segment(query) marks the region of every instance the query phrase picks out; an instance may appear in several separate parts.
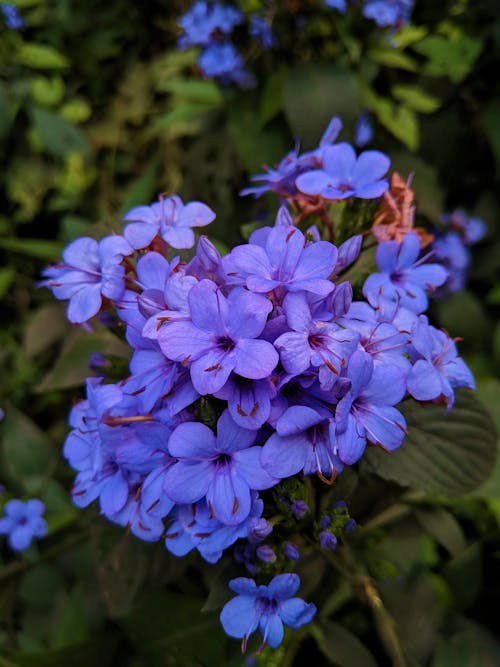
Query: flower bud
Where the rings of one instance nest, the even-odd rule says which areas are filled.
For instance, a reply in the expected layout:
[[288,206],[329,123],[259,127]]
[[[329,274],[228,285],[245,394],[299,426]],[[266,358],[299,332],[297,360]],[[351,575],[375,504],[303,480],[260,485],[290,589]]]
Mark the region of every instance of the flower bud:
[[299,560],[300,556],[300,552],[298,547],[294,544],[290,542],[285,542],[283,546],[283,551],[286,557],[292,560]]
[[329,550],[334,550],[337,545],[337,538],[332,533],[326,532],[322,532],[320,535],[320,545],[322,549]]

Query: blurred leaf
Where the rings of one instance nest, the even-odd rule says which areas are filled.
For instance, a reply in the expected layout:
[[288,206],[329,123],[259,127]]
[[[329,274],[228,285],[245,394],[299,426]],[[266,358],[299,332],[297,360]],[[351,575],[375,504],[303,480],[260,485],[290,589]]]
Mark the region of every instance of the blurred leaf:
[[14,269],[10,267],[0,268],[0,298],[2,298],[8,291],[15,277],[15,273]]
[[491,335],[491,323],[482,302],[475,294],[468,290],[464,290],[455,294],[447,295],[446,299],[439,300],[435,303],[439,325],[456,336],[467,342],[471,346],[475,344],[475,348],[484,349]]
[[497,173],[500,173],[500,99],[494,98],[486,107],[483,112],[483,120],[485,132],[492,152],[495,160]]
[[45,260],[53,261],[59,258],[63,249],[63,245],[56,241],[52,241],[41,239],[13,238],[0,238],[0,248],[25,255]]
[[67,334],[71,329],[71,325],[66,319],[64,306],[60,303],[44,305],[33,314],[25,329],[23,343],[26,354],[30,359],[44,351],[55,342]]
[[398,30],[395,34],[391,36],[391,40],[397,48],[403,49],[408,46],[422,40],[428,34],[428,28],[425,26],[419,26],[407,25]]
[[439,175],[436,167],[423,160],[420,156],[413,154],[408,151],[402,151],[392,153],[392,167],[401,174],[405,178],[414,172],[415,176],[412,180],[412,187],[415,192],[417,214],[421,214],[436,222],[440,219],[444,205],[444,200],[443,193],[439,185]]
[[69,62],[67,58],[53,47],[49,45],[37,44],[30,42],[23,42],[15,56],[17,62],[27,67],[35,69],[59,69],[69,67]]
[[282,65],[271,73],[264,86],[260,101],[260,120],[263,126],[271,120],[283,109],[284,99],[283,101],[285,83],[287,74],[287,68]]
[[394,136],[407,146],[412,151],[418,147],[419,141],[419,128],[417,116],[413,110],[405,106],[394,104],[390,99],[377,95],[371,90],[365,89],[364,96],[364,103],[376,116],[381,124]]
[[25,574],[22,579],[19,592],[20,597],[23,602],[38,609],[47,609],[51,608],[58,591],[63,588],[64,582],[61,574],[55,566],[44,563],[40,563],[33,569]]
[[484,628],[469,620],[463,619],[451,637],[441,639],[438,643],[431,667],[498,667],[500,663],[500,642]]
[[366,466],[381,477],[409,487],[435,494],[449,496],[462,495],[478,487],[491,473],[496,459],[497,441],[495,426],[489,413],[471,390],[457,390],[456,402],[450,413],[446,414],[444,406],[429,404],[421,404],[409,399],[399,406],[407,421],[408,434],[399,450],[389,454],[376,449],[368,450],[362,458]]
[[48,77],[40,76],[33,78],[31,92],[35,104],[46,107],[58,105],[62,100],[65,93],[65,84],[63,79],[59,76]]
[[476,59],[479,55],[483,47],[483,42],[460,32],[452,36],[429,35],[419,42],[413,45],[414,50],[429,59],[422,69],[423,73],[430,76],[447,76],[454,83],[459,83],[468,75]]
[[21,653],[9,654],[8,659],[3,665],[0,661],[1,667],[48,667],[90,667],[116,667],[116,657],[115,653],[120,637],[115,634],[94,632],[90,641],[69,647],[54,649],[36,653]]
[[426,92],[417,86],[399,84],[401,85],[396,85],[391,88],[392,95],[407,107],[421,113],[430,113],[436,111],[441,105],[441,100]]
[[5,410],[6,414],[1,430],[2,436],[2,454],[4,469],[7,475],[25,488],[28,493],[33,493],[38,490],[45,478],[52,470],[56,462],[56,453],[45,433],[27,416],[17,410],[12,406],[7,406]]
[[177,103],[182,100],[200,104],[207,108],[215,108],[221,105],[224,100],[220,87],[213,81],[209,80],[193,79],[175,78],[166,80],[157,88],[164,92],[168,92],[175,96]]
[[53,632],[51,647],[57,649],[75,645],[85,641],[88,635],[88,623],[86,614],[83,605],[83,593],[80,585],[77,584],[72,590],[68,596],[64,605],[59,611],[56,623]]
[[61,117],[71,123],[77,124],[86,122],[92,116],[92,110],[88,102],[82,98],[74,98],[65,103],[59,110]]
[[129,210],[135,206],[144,205],[148,204],[153,198],[156,179],[159,167],[159,163],[158,156],[155,156],[149,163],[147,167],[138,178],[134,180],[132,184],[124,198],[119,212],[120,216],[125,215]]
[[281,132],[268,127],[260,129],[256,121],[255,110],[245,104],[241,100],[230,108],[228,130],[239,158],[247,170],[252,173],[262,170],[263,165],[274,164],[282,158],[286,151]]
[[418,62],[413,58],[406,54],[399,51],[393,47],[386,49],[371,49],[368,53],[368,58],[379,64],[392,68],[396,68],[411,72],[415,72],[418,71]]
[[46,519],[48,524],[49,536],[60,530],[65,528],[74,521],[79,516],[79,512],[75,505],[70,501],[70,496],[67,490],[55,479],[51,479],[48,483],[40,497],[45,504],[46,510]]
[[[488,408],[495,421],[497,431],[500,435],[500,412],[499,408],[500,384],[498,380],[491,378],[478,380],[477,394]],[[500,500],[500,457],[497,452],[497,458],[494,469],[491,476],[478,488],[473,491],[472,495],[476,497]]]
[[200,614],[204,601],[185,595],[177,595],[164,592],[158,592],[146,597],[140,606],[128,617],[120,620],[132,642],[140,651],[150,657],[153,666],[168,665],[223,665],[224,636],[216,614]]
[[88,333],[80,329],[76,329],[69,334],[63,346],[61,353],[52,368],[37,386],[35,391],[40,392],[55,389],[61,389],[83,385],[90,372],[88,367],[90,354],[94,352],[100,352],[105,355],[111,355],[126,358],[130,357],[130,348],[116,336],[107,330],[103,329]]
[[86,153],[89,148],[86,138],[82,131],[73,124],[69,122],[57,113],[45,109],[34,107],[31,112],[34,128],[47,152],[57,157],[62,157],[72,153]]
[[323,654],[336,665],[340,667],[377,667],[377,663],[373,656],[354,634],[343,627],[339,624],[331,621],[321,619],[316,622],[312,632]]
[[466,540],[460,525],[451,512],[441,507],[435,507],[427,509],[418,509],[415,513],[418,520],[426,532],[430,535],[453,556],[457,556],[465,550],[466,546]]
[[481,548],[477,542],[469,546],[466,550],[447,564],[443,571],[443,575],[450,588],[454,599],[454,609],[465,610],[474,602],[481,589],[483,581],[483,572]]
[[284,110],[294,136],[300,139],[306,147],[317,145],[322,133],[326,128],[332,116],[339,115],[344,120],[358,116],[360,110],[359,87],[356,79],[352,72],[324,63],[303,63],[290,68],[287,72],[284,90]]

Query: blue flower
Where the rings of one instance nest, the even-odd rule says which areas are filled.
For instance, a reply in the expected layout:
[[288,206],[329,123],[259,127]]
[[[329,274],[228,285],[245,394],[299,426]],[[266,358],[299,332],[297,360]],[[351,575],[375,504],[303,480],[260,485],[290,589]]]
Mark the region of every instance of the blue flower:
[[102,296],[117,302],[125,293],[125,269],[121,264],[123,257],[132,253],[132,248],[126,240],[119,235],[106,237],[99,242],[89,237],[79,238],[68,245],[63,254],[63,263],[46,269],[42,273],[47,279],[38,284],[50,288],[56,298],[62,300],[69,299],[67,314],[69,321],[73,323],[83,323],[98,313],[102,304]]
[[45,510],[45,506],[43,502],[37,499],[31,499],[26,502],[16,499],[7,502],[4,507],[5,516],[0,519],[0,535],[7,535],[9,546],[14,550],[19,551],[23,551],[28,548],[33,538],[40,538],[46,536],[48,531],[47,523],[42,516]]
[[180,27],[184,30],[184,34],[180,37],[179,42],[180,49],[193,45],[207,46],[215,40],[217,31],[225,35],[231,33],[235,26],[239,24],[243,21],[243,15],[239,10],[234,7],[221,4],[217,2],[208,2],[205,0],[198,0],[179,20]]
[[259,40],[263,48],[266,49],[273,47],[276,43],[276,39],[272,31],[270,23],[265,17],[255,14],[250,17],[250,26],[249,31],[251,36]]
[[347,5],[346,0],[325,0],[325,5],[330,8],[335,9],[338,11],[342,14],[346,13]]
[[403,307],[418,313],[425,311],[428,306],[428,299],[426,293],[445,283],[448,273],[441,265],[433,263],[423,263],[427,257],[417,261],[420,251],[420,240],[417,234],[410,233],[406,235],[402,242],[392,241],[383,242],[378,245],[376,253],[376,260],[381,272],[371,274],[367,279],[363,287],[363,294],[372,306],[378,307],[381,299],[399,303]]
[[296,180],[296,186],[302,192],[309,195],[319,195],[328,200],[339,200],[348,198],[353,196],[366,199],[379,198],[389,187],[388,180],[383,178],[389,168],[391,162],[386,155],[378,151],[366,151],[357,156],[351,145],[347,143],[340,143],[333,146],[326,147],[323,152],[323,168],[301,174]]
[[371,142],[373,139],[374,134],[372,125],[370,121],[368,111],[364,110],[359,117],[355,127],[355,135],[354,142],[356,146],[360,148]]
[[7,27],[12,30],[18,30],[22,29],[26,27],[26,23],[19,13],[17,7],[9,3],[2,3],[0,6],[0,10],[4,17]]
[[381,27],[387,27],[398,28],[402,27],[408,23],[413,6],[413,0],[365,0],[363,11],[363,15],[367,18],[374,20],[377,25]]
[[238,595],[225,605],[220,615],[220,619],[225,632],[230,636],[236,638],[242,638],[242,651],[246,650],[248,637],[258,628],[263,638],[262,648],[268,643],[273,649],[280,645],[283,638],[284,630],[283,625],[297,629],[310,622],[316,613],[316,608],[314,604],[308,604],[300,598],[294,596],[300,585],[300,580],[297,574],[283,574],[275,577],[268,586],[264,585],[257,586],[253,579],[240,577],[229,582],[229,588]]
[[123,220],[130,223],[124,228],[124,237],[134,249],[146,248],[153,240],[158,233],[164,241],[174,248],[179,249],[184,249],[193,247],[195,240],[193,227],[205,226],[215,219],[215,213],[206,205],[197,201],[184,204],[178,195],[166,198],[160,196],[159,201],[148,206],[139,206],[132,209],[124,216]]
[[260,464],[261,447],[252,447],[257,432],[243,429],[234,423],[227,409],[218,420],[216,437],[204,423],[188,422],[179,425],[171,435],[168,446],[171,455],[179,460],[165,473],[164,489],[168,496],[177,503],[193,503],[205,497],[211,512],[225,525],[237,525],[247,518],[251,509],[251,490],[260,490],[270,488],[276,484],[277,480],[267,473]]

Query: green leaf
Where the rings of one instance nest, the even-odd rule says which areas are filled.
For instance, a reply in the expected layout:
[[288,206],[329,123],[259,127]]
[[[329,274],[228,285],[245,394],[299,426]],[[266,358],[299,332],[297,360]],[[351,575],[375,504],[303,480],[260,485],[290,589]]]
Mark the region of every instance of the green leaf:
[[54,467],[57,459],[56,452],[47,436],[30,418],[11,406],[6,406],[6,415],[2,427],[2,447],[3,469],[8,476],[25,488],[28,493],[33,493],[37,491]]
[[287,70],[285,66],[281,66],[271,73],[265,84],[260,101],[260,118],[262,125],[266,124],[276,116],[283,108],[284,100],[283,101],[285,81],[287,74]]
[[321,619],[313,625],[312,632],[322,653],[333,663],[341,667],[377,667],[377,663],[373,656],[355,635],[339,624],[331,621]]
[[10,267],[0,269],[0,298],[2,298],[8,291],[15,277],[15,273],[14,269]]
[[41,239],[13,238],[0,238],[0,248],[39,259],[52,261],[59,259],[64,246],[60,242]]
[[365,90],[364,95],[365,104],[377,117],[380,123],[394,136],[406,145],[412,151],[418,147],[419,141],[419,128],[417,115],[413,110],[404,106],[398,106],[388,99],[377,95],[370,90]]
[[360,110],[359,87],[356,79],[352,72],[324,63],[304,63],[288,69],[286,77],[284,91],[284,111],[294,136],[299,138],[307,146],[317,145],[322,133],[326,128],[333,114],[338,115],[344,120],[356,118]]
[[422,40],[428,33],[428,28],[425,26],[418,26],[408,25],[398,30],[394,35],[391,36],[391,41],[397,48],[402,49],[417,42]]
[[126,344],[109,331],[103,329],[88,333],[82,330],[75,330],[67,337],[60,355],[49,372],[36,387],[36,391],[43,392],[48,390],[68,388],[82,385],[89,374],[89,355],[93,352],[100,352],[105,355],[111,355],[123,358],[129,358],[130,350]]
[[158,89],[164,92],[169,92],[177,98],[176,100],[183,100],[199,104],[209,108],[215,108],[223,104],[224,98],[218,85],[214,81],[197,79],[190,79],[177,78],[164,81]]
[[422,69],[422,73],[431,76],[446,76],[454,83],[459,83],[469,74],[475,61],[483,48],[483,42],[458,31],[451,36],[431,35],[414,45],[413,49],[422,55],[426,56],[428,61]]
[[368,53],[368,58],[379,64],[392,68],[402,69],[406,71],[414,72],[418,71],[418,63],[414,58],[394,48],[388,49],[371,49]]
[[483,114],[483,120],[485,132],[490,145],[491,150],[495,159],[497,173],[500,173],[500,100],[497,96],[485,107]]
[[496,459],[497,437],[494,423],[488,411],[471,390],[457,390],[456,402],[450,413],[446,414],[444,406],[430,404],[422,405],[413,400],[405,401],[399,408],[407,420],[408,434],[400,449],[390,454],[374,449],[366,452],[363,460],[368,469],[385,479],[433,494],[452,496],[462,495],[475,489],[490,475]]
[[120,210],[120,215],[125,215],[129,210],[135,206],[148,204],[153,197],[157,174],[159,165],[159,161],[157,155],[155,158],[151,159],[147,167],[143,172],[132,184],[122,202]]
[[16,54],[16,59],[20,64],[33,69],[61,69],[69,66],[69,61],[65,56],[49,45],[37,44],[29,42],[23,42]]
[[53,632],[51,647],[57,649],[75,645],[85,641],[88,635],[88,625],[87,616],[84,609],[84,604],[83,593],[80,585],[76,585],[69,595],[64,606],[60,609]]
[[43,306],[33,314],[24,332],[23,346],[27,356],[32,358],[43,352],[55,342],[68,334],[71,330],[71,325],[67,320],[65,314],[65,308],[60,302]]
[[464,535],[460,525],[453,515],[445,509],[440,507],[416,510],[415,514],[419,522],[426,531],[430,535],[453,556],[457,556],[464,551],[466,547],[466,543]]
[[[497,431],[500,435],[500,410],[498,409],[500,392],[500,382],[492,378],[487,378],[478,381],[477,394],[490,411],[495,421]],[[473,491],[472,495],[476,497],[488,499],[492,501],[500,502],[500,457],[498,454],[494,469],[490,477],[478,488]]]
[[448,585],[453,596],[454,608],[460,610],[465,610],[475,601],[481,590],[483,583],[483,574],[482,551],[479,543],[473,543],[466,550],[447,564],[443,570],[443,575]]
[[462,619],[450,637],[439,640],[431,667],[497,667],[500,663],[500,642],[484,628],[469,620]]
[[39,609],[50,609],[52,606],[58,591],[62,589],[64,585],[63,577],[56,567],[45,563],[41,563],[33,569],[25,574],[21,582],[19,593],[20,599],[25,603],[32,607]]
[[57,157],[63,157],[71,153],[87,153],[89,149],[86,137],[78,127],[61,117],[58,113],[45,109],[34,107],[31,112],[33,125],[36,132],[47,152]]
[[431,94],[427,93],[417,86],[407,85],[401,85],[394,85],[391,90],[393,96],[409,108],[422,113],[431,113],[437,110],[441,105],[441,101]]

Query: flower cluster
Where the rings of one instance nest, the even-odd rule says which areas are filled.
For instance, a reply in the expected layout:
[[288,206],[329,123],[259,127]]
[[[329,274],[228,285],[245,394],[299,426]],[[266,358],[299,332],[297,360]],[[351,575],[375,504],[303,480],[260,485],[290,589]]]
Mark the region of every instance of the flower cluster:
[[41,538],[47,535],[48,527],[43,515],[45,511],[45,507],[43,502],[37,499],[32,499],[25,502],[17,499],[12,499],[7,502],[4,507],[5,516],[0,519],[0,535],[7,535],[9,546],[16,551],[25,551],[29,546],[31,542],[34,538]]
[[[129,377],[111,385],[98,378],[87,379],[87,397],[73,408],[64,455],[77,473],[72,495],[80,508],[98,499],[102,514],[146,541],[164,540],[167,550],[180,557],[195,549],[211,564],[236,542],[235,559],[253,572],[299,558],[299,547],[284,536],[280,555],[265,540],[274,532],[267,490],[288,484],[299,475],[315,475],[329,486],[345,466],[357,463],[369,443],[392,453],[404,442],[407,425],[398,405],[404,400],[442,401],[451,409],[456,387],[474,387],[473,378],[448,334],[431,327],[425,315],[429,293],[446,283],[447,271],[421,251],[420,237],[414,233],[378,244],[376,259],[379,270],[364,281],[363,300],[354,300],[353,287],[341,274],[358,259],[363,237],[354,235],[338,247],[320,237],[317,228],[303,234],[286,206],[281,206],[274,226],[257,229],[248,241],[222,256],[208,238],[201,235],[191,260],[184,262],[171,251],[194,245],[193,228],[209,224],[216,215],[206,204],[161,196],[158,203],[135,208],[125,216],[123,235],[110,236],[98,242],[86,237],[68,245],[61,264],[46,270],[44,283],[60,299],[68,299],[68,318],[81,324],[103,311],[122,326],[132,351]],[[329,202],[380,197],[387,189],[388,157],[374,150],[357,155],[348,143],[333,144],[341,125],[333,118],[318,150],[292,160],[291,174],[267,183],[286,200],[287,192],[302,192]],[[259,626],[265,643],[280,644],[284,623],[295,629],[312,618],[314,607],[292,597],[299,586],[296,575],[281,575],[266,586],[256,586],[252,580],[236,579],[231,586],[239,596],[225,608],[220,619],[229,635],[244,639]],[[348,528],[349,518],[342,509],[342,521],[331,512],[320,518],[314,536],[323,549],[335,549],[338,535]],[[307,513],[307,504],[293,489],[275,493],[294,523]]]
[[440,218],[444,229],[436,232],[436,237],[431,247],[434,252],[434,257],[448,269],[448,279],[436,296],[442,296],[463,290],[467,280],[467,274],[471,259],[469,247],[480,241],[486,235],[486,226],[483,219],[468,217],[463,210],[459,209],[450,214],[444,215]]
[[[179,20],[179,25],[183,32],[178,41],[179,48],[183,49],[193,46],[201,46],[202,50],[198,59],[198,64],[205,79],[215,77],[225,84],[234,82],[244,88],[252,86],[254,82],[252,75],[245,69],[243,58],[234,46],[229,37],[235,27],[243,23],[244,15],[239,9],[233,6],[205,0],[197,0],[193,5]],[[250,28],[251,34],[259,39],[265,48],[272,44],[273,38],[267,23],[263,18],[255,16]]]
[[[364,0],[362,11],[364,17],[374,21],[380,27],[390,27],[393,29],[398,29],[406,25],[409,21],[414,4],[413,0]],[[325,0],[325,6],[332,8],[343,14],[347,11],[347,0]]]

